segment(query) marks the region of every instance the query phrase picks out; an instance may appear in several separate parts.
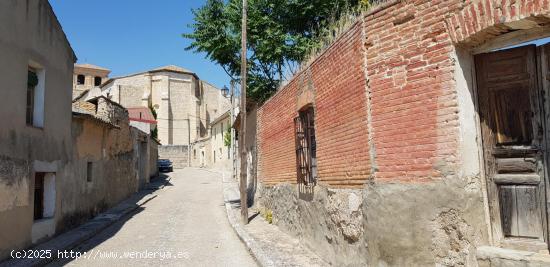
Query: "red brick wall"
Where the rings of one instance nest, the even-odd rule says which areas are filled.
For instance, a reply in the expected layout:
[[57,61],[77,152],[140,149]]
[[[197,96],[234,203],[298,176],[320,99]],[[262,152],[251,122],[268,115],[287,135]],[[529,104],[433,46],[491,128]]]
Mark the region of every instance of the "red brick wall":
[[[456,61],[452,58],[455,45],[473,47],[510,30],[503,23],[550,13],[550,0],[503,1],[491,0],[412,0],[408,1],[393,1],[365,15],[364,20],[357,23],[311,64],[308,70],[298,75],[259,110],[258,127],[259,177],[266,184],[296,181],[293,123],[292,119],[296,116],[296,100],[301,78],[310,71],[315,89],[316,132],[317,138],[320,182],[333,186],[359,186],[371,177],[379,181],[408,181],[421,182],[439,178],[456,172],[460,164],[458,152],[459,138],[459,112],[454,74]],[[369,135],[374,149],[369,153]],[[371,113],[371,120],[367,121],[369,108]],[[364,66],[369,80],[365,81]],[[370,154],[374,155],[374,162],[370,162]],[[371,127],[372,133],[368,132],[367,124]],[[371,164],[376,171],[371,174]],[[367,102],[367,90],[371,98]]]
[[367,67],[372,103],[372,126],[374,134],[374,146],[376,150],[376,163],[378,170],[375,175],[375,179],[411,181],[420,179],[424,180],[440,176],[438,168],[454,169],[456,161],[458,122],[458,111],[453,76],[454,67],[450,55],[453,49],[446,27],[443,16],[449,12],[449,6],[440,4],[457,1],[409,1],[411,4],[399,4],[389,7],[381,12],[368,15],[365,22],[367,54]]
[[348,31],[327,51],[311,65],[311,71],[314,82],[316,93],[315,101],[317,150],[319,177],[320,183],[342,186],[348,186],[363,185],[370,174],[371,166],[368,145],[368,139],[365,72],[363,67],[362,34],[361,24],[357,23]]
[[257,135],[258,157],[258,176],[260,180],[266,184],[273,184],[285,182],[295,183],[297,179],[296,176],[296,161],[294,131],[294,124],[293,120],[295,116],[296,106],[296,96],[299,79],[295,78],[285,88],[280,91],[259,109],[257,115]]
[[258,167],[261,171],[259,176],[264,183],[271,184],[283,182],[296,183],[296,169],[295,140],[293,119],[298,115],[298,95],[300,90],[307,88],[311,78],[315,93],[315,114],[319,183],[340,186],[364,185],[370,171],[368,146],[366,105],[365,76],[362,65],[361,37],[362,31],[361,23],[357,23],[306,69],[300,73],[286,86],[260,108],[258,115],[258,141],[260,162]]

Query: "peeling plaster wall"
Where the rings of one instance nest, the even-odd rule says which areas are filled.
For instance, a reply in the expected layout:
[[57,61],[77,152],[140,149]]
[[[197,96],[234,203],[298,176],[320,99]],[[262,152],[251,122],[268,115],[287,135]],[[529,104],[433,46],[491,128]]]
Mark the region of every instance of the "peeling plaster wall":
[[[30,245],[33,222],[33,202],[34,172],[38,171],[33,164],[37,161],[52,164],[56,173],[57,193],[60,182],[70,178],[59,173],[69,159],[72,148],[70,131],[73,64],[75,60],[73,52],[47,0],[35,1],[0,1],[0,79],[2,83],[0,91],[0,119],[2,123],[0,130],[0,230],[0,259],[7,257],[11,249],[21,249]],[[44,71],[44,128],[26,126],[26,106],[27,72],[30,63],[40,66]],[[59,210],[59,201],[56,201],[56,210]]]
[[[73,157],[63,170],[64,175],[72,178],[65,181],[60,185],[61,195],[61,215],[57,227],[58,231],[63,231],[75,227],[128,197],[138,189],[136,162],[138,160],[134,154],[134,143],[137,137],[130,129],[127,121],[120,125],[120,129],[109,127],[105,124],[91,120],[74,118],[72,125],[73,144],[75,144]],[[92,175],[91,182],[87,180],[87,163],[92,162]]]

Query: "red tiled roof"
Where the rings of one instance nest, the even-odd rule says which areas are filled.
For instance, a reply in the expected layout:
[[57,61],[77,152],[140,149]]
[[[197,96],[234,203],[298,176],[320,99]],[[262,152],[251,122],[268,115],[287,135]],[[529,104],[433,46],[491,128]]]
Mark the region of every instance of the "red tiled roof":
[[157,123],[152,113],[148,107],[134,107],[132,108],[127,108],[129,115],[129,120],[134,121],[146,122],[150,123],[155,124]]

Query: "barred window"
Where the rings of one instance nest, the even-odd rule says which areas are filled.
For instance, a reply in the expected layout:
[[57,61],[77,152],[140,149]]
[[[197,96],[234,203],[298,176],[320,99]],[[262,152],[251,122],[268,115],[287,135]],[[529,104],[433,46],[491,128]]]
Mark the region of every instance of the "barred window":
[[314,112],[313,107],[309,107],[299,112],[299,116],[294,119],[295,126],[297,173],[298,184],[312,185],[316,185],[317,175],[316,142],[315,137]]

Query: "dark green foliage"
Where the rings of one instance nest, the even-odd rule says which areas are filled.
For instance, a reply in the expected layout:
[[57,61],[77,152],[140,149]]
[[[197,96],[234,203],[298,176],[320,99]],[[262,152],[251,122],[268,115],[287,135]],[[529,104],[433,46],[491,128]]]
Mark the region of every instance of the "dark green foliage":
[[[151,137],[155,139],[158,139],[158,127],[155,127],[151,132]],[[151,106],[149,106],[149,108],[154,118],[157,119],[157,114],[155,109]]]
[[225,133],[224,134],[224,144],[226,147],[230,147],[231,145],[231,127],[228,127]]
[[[336,20],[348,11],[364,5],[365,0],[249,0],[248,19],[248,88],[247,93],[250,98],[260,103],[264,101],[274,93],[286,74],[293,71],[296,67],[308,54],[311,50],[320,46],[320,39],[324,29],[332,21]],[[241,14],[242,8],[242,0],[208,0],[203,7],[193,11],[195,18],[195,23],[190,26],[194,32],[182,35],[192,40],[192,44],[186,49],[206,53],[207,58],[221,65],[228,75],[235,79],[240,75]]]

